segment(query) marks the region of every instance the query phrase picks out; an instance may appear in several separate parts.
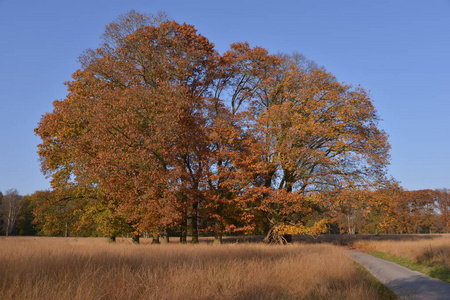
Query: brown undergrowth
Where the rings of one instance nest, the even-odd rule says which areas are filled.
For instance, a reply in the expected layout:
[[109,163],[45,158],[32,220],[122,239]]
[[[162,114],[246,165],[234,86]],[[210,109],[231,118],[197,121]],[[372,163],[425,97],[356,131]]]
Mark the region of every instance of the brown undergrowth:
[[298,244],[287,246],[279,246],[250,243],[213,246],[205,244],[195,245],[180,245],[176,244],[160,245],[120,243],[112,244],[101,238],[57,238],[11,237],[0,239],[0,293],[2,299],[380,299],[379,287],[373,284],[346,254],[345,250],[335,246],[323,244],[313,245]]

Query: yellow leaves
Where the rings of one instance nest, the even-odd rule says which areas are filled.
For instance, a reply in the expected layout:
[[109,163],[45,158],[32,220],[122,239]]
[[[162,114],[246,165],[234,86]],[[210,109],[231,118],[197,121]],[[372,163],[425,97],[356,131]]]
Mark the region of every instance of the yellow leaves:
[[309,235],[315,237],[323,233],[327,232],[327,226],[326,226],[328,222],[326,219],[322,219],[322,220],[315,222],[311,227],[307,227],[302,224],[292,225],[288,225],[284,224],[275,226],[274,229],[275,232],[280,235],[292,234],[293,235]]

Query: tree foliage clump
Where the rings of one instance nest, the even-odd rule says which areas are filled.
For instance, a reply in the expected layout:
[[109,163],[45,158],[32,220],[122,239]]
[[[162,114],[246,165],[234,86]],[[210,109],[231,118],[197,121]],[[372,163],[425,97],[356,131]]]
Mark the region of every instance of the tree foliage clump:
[[375,191],[364,190],[354,191],[349,190],[340,192],[336,199],[334,208],[329,220],[339,227],[333,233],[365,233],[404,234],[449,232],[450,216],[449,193],[448,189],[432,190],[428,189],[409,191],[403,189],[397,184],[392,184],[379,189]]
[[183,242],[189,230],[195,243],[201,230],[213,232],[219,243],[223,233],[243,232],[318,233],[325,223],[316,214],[329,209],[330,195],[347,189],[374,189],[383,181],[389,146],[386,134],[377,127],[378,115],[366,90],[339,83],[333,75],[299,55],[272,55],[260,47],[252,47],[247,43],[232,44],[227,52],[220,55],[209,40],[197,32],[193,26],[169,20],[163,15],[151,16],[132,11],[107,27],[100,48],[88,50],[80,57],[81,67],[67,84],[68,94],[65,99],[54,102],[54,111],[43,116],[35,132],[43,139],[39,149],[43,172],[52,178],[51,183],[54,191],[60,195],[75,191],[81,197],[72,197],[73,205],[87,207],[79,214],[92,215],[102,225],[102,233],[113,235],[128,226],[135,235],[144,232],[164,234],[176,227]]

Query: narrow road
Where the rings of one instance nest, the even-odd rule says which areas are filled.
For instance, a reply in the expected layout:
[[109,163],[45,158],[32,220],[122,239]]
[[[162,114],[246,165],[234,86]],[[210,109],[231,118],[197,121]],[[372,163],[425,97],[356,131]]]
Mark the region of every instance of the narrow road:
[[402,299],[413,300],[450,300],[450,284],[440,280],[432,278],[419,272],[411,270],[396,264],[358,251],[350,250],[350,255],[355,261],[363,266],[375,277],[383,284],[390,289]]

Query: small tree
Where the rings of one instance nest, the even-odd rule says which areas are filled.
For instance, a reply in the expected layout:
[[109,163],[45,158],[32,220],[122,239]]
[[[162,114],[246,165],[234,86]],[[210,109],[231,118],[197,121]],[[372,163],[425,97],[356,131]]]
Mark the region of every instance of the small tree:
[[0,206],[1,215],[3,223],[3,228],[6,236],[11,235],[13,231],[21,208],[23,204],[23,198],[16,189],[8,189],[2,199]]

